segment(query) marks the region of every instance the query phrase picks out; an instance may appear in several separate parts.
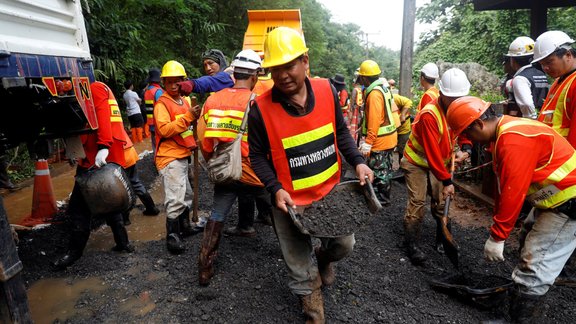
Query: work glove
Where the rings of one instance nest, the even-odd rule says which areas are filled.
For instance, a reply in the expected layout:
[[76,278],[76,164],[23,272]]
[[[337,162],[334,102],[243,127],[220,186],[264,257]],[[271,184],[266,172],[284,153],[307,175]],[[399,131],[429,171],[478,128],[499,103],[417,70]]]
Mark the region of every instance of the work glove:
[[180,87],[180,94],[183,96],[189,96],[192,92],[194,88],[194,82],[191,80],[186,80],[184,81],[178,82],[178,86]]
[[490,236],[486,242],[484,248],[484,257],[489,261],[495,262],[496,261],[503,261],[505,260],[503,254],[505,240],[500,241],[496,241]]
[[109,150],[105,148],[106,149],[101,149],[97,152],[95,160],[95,165],[98,167],[100,167],[106,164],[107,164],[106,159],[107,158],[109,154]]
[[371,144],[363,143],[362,143],[359,148],[359,149],[362,154],[362,155],[366,157],[370,155],[371,150],[372,146]]

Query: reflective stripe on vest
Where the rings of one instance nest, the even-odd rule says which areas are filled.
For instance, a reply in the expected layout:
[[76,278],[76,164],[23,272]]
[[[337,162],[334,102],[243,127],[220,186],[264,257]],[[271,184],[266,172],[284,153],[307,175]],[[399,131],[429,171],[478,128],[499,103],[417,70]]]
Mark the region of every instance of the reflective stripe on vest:
[[425,91],[424,95],[423,93],[423,98],[426,94],[427,95],[432,98],[432,100],[424,105],[424,107],[421,107],[422,101],[422,99],[419,103],[417,107],[417,111],[418,111],[422,110],[425,106],[429,104],[435,100],[439,97],[439,89],[435,88],[437,87],[432,87]]
[[[339,169],[336,153],[334,133],[334,124],[327,124],[316,129],[300,134],[286,138],[281,139],[284,148],[291,168],[298,168],[314,162],[320,161],[319,168],[324,170],[314,175],[298,178],[297,172],[294,173],[292,184],[294,189],[298,190],[312,187],[320,184],[332,177]],[[300,148],[305,146],[312,147],[316,149],[312,154],[302,155]]]
[[156,95],[158,91],[162,89],[159,86],[151,85],[146,88],[148,89],[144,92],[145,113],[146,111],[147,124],[152,125],[153,125],[153,117],[154,119],[153,113]]
[[554,89],[554,92],[550,91],[546,100],[542,108],[541,113],[544,117],[538,119],[551,127],[564,137],[567,137],[570,130],[570,117],[566,116],[566,97],[571,85],[576,78],[576,72],[571,75],[560,85],[558,87],[562,86],[562,89]]
[[[204,133],[204,137],[219,138],[229,138],[231,141],[235,139],[240,129],[245,112],[231,109],[227,110],[211,109],[204,115],[204,119],[206,122],[206,129]],[[243,141],[247,142],[247,135],[243,134]]]
[[307,79],[311,86],[315,99],[315,105],[307,114],[295,116],[286,112],[281,104],[272,100],[270,90],[256,99],[268,137],[270,148],[269,156],[278,180],[289,194],[296,205],[308,205],[325,197],[340,180],[340,170],[341,162],[336,143],[336,119],[335,110],[337,106],[329,81],[325,79]]
[[[190,106],[190,98],[184,97],[180,106],[175,102],[165,93],[159,98],[158,102],[162,102],[166,108],[170,115],[172,121],[182,118],[189,110]],[[169,137],[173,140],[179,145],[187,148],[192,149],[196,147],[196,143],[194,139],[192,130],[189,128],[176,136]],[[157,146],[160,142],[160,136],[156,136]]]
[[[429,168],[424,149],[415,136],[413,132],[409,137],[407,145],[405,147],[405,152],[412,160],[415,164],[422,167]],[[439,107],[433,104],[428,104],[421,110],[420,114],[429,113],[433,115],[436,119],[439,131],[440,136],[438,139],[438,143],[442,138],[443,133],[444,135],[444,127],[442,115],[438,109]],[[450,157],[444,160],[445,165],[448,165],[450,161]]]
[[[385,110],[386,116],[389,122],[389,125],[380,125],[377,135],[379,137],[387,135],[392,133],[396,131],[396,125],[395,125],[391,109],[392,105],[392,95],[390,91],[386,88],[382,86],[382,80],[378,79],[369,86],[366,91],[366,98],[368,98],[369,94],[375,89],[381,92],[384,98],[385,104]],[[365,137],[367,135],[366,118],[364,118],[362,124],[362,133]]]
[[117,101],[114,99],[109,99],[108,102],[109,105],[111,110],[110,121],[113,122],[123,122],[120,111],[118,105]]
[[[576,185],[561,189],[555,186],[570,174],[576,170],[576,152],[574,152],[564,163],[548,174],[547,178],[537,183],[531,183],[527,193],[526,198],[534,207],[542,209],[548,209],[556,207],[568,200],[576,196]],[[522,126],[529,126],[544,127],[540,122],[526,119],[520,119],[505,123],[499,126],[497,138],[493,155],[496,162],[496,156],[498,141],[501,135],[507,133],[513,133],[525,136],[532,136],[541,134],[548,135],[546,132],[531,134],[526,134],[526,132],[521,130],[514,130],[513,127]],[[535,169],[534,172],[545,170],[549,167],[550,163],[554,157],[555,151],[552,151],[549,160],[542,166]],[[497,165],[493,166],[497,169]]]

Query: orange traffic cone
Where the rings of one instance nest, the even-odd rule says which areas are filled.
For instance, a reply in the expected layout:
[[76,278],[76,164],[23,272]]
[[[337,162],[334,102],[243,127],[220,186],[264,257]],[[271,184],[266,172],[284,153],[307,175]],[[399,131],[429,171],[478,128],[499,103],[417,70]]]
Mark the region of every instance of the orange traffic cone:
[[45,159],[40,159],[35,164],[35,174],[33,192],[32,210],[31,215],[27,217],[22,221],[21,225],[26,226],[32,226],[49,222],[57,212],[57,207],[50,175],[48,164]]

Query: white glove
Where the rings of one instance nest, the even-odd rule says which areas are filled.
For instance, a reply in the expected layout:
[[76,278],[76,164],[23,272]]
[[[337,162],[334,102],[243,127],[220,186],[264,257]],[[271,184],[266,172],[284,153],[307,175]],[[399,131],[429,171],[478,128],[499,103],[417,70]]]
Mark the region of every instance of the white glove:
[[97,153],[95,159],[95,165],[98,167],[100,167],[106,164],[107,164],[106,159],[107,158],[109,154],[109,150],[107,149],[100,149]]
[[370,151],[371,153],[372,144],[362,143],[359,148],[360,152],[365,156],[369,155]]
[[496,241],[490,236],[488,240],[486,242],[484,248],[484,257],[489,261],[495,262],[496,261],[503,261],[505,260],[503,255],[504,245],[505,241]]

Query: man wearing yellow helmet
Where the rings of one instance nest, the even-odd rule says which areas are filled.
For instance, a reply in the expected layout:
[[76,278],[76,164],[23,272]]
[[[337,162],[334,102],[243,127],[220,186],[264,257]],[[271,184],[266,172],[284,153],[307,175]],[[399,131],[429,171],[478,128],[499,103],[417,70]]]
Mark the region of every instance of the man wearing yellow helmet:
[[353,235],[336,238],[321,238],[322,244],[315,249],[318,266],[313,263],[310,257],[313,248],[311,237],[300,232],[288,216],[288,208],[302,208],[326,196],[339,181],[341,170],[340,152],[355,169],[361,184],[373,180],[373,174],[358,151],[344,121],[335,90],[325,78],[309,79],[306,74],[309,67],[308,49],[299,33],[287,27],[278,27],[269,33],[264,44],[265,56],[262,66],[270,69],[274,85],[272,89],[258,97],[249,112],[249,132],[250,160],[255,173],[274,197],[273,224],[288,269],[290,290],[300,298],[307,321],[313,323],[324,323],[324,309],[320,286],[334,283],[335,275],[332,263],[345,257],[352,251],[355,241]]
[[368,164],[375,174],[375,178],[374,185],[378,199],[384,207],[390,205],[390,193],[392,174],[392,161],[393,151],[397,144],[397,127],[400,126],[400,121],[397,107],[393,100],[392,94],[388,88],[387,80],[380,78],[381,71],[377,63],[372,60],[365,60],[360,66],[358,79],[360,84],[365,87],[365,115],[361,127],[362,131],[362,135],[366,137],[365,142],[360,145],[360,150],[364,156],[368,158]]
[[177,61],[168,61],[162,69],[161,77],[164,85],[165,91],[154,106],[154,117],[156,132],[156,150],[155,161],[157,169],[162,177],[165,190],[165,206],[167,217],[166,223],[167,233],[167,248],[171,253],[178,254],[184,252],[184,246],[181,234],[188,231],[190,227],[189,212],[192,202],[192,190],[188,178],[188,161],[192,151],[196,146],[190,126],[193,120],[197,119],[198,107],[191,107],[190,103],[181,96],[178,82],[183,81],[186,76],[185,68]]

